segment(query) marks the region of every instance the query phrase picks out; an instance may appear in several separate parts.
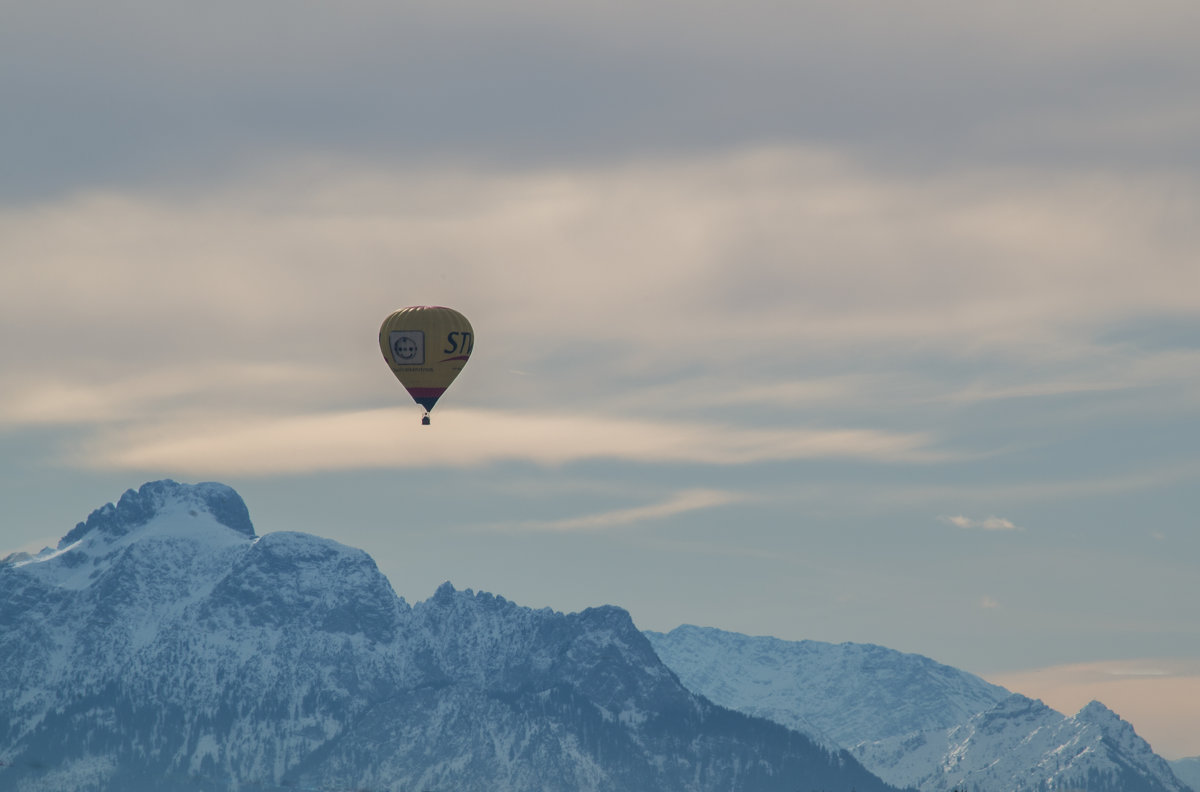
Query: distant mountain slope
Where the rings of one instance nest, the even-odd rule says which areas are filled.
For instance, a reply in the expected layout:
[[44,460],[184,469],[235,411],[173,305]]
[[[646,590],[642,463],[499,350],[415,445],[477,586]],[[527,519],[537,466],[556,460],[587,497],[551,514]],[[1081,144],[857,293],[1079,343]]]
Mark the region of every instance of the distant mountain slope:
[[1083,789],[1093,792],[1188,792],[1167,766],[1127,723],[1096,701],[1070,719],[1039,702],[1009,693],[974,676],[925,658],[869,645],[782,641],[774,638],[751,637],[709,628],[684,626],[665,634],[646,633],[653,647],[687,686],[723,705],[802,729],[808,724],[846,745],[867,768],[894,785],[918,787],[922,792],[1044,792]]
[[1200,757],[1191,757],[1173,761],[1169,763],[1177,778],[1178,778],[1196,792],[1200,792]]
[[684,685],[719,704],[763,717],[816,736],[824,735],[844,746],[910,732],[954,726],[1005,699],[1010,693],[975,676],[917,655],[906,654],[874,645],[809,641],[790,642],[770,637],[752,637],[716,629],[685,625],[666,633],[645,633],[663,662],[678,674]]
[[0,789],[16,792],[305,789],[612,792],[643,790],[781,792],[816,790],[891,791],[845,751],[828,751],[780,725],[716,706],[682,687],[623,610],[607,606],[572,614],[522,608],[499,597],[442,586],[430,600],[411,606],[398,597],[366,553],[307,534],[283,532],[257,537],[241,498],[223,484],[188,485],[152,482],[93,513],[50,552],[10,557],[0,564]]
[[1064,790],[1085,789],[1091,792],[1188,792],[1169,767],[1129,725],[1097,701],[1089,704],[1073,717],[1064,716],[1037,701],[1015,694],[999,705],[949,730],[914,734],[860,745],[853,752],[870,767],[894,783],[916,786],[924,792],[946,792],[953,789],[1004,790]]

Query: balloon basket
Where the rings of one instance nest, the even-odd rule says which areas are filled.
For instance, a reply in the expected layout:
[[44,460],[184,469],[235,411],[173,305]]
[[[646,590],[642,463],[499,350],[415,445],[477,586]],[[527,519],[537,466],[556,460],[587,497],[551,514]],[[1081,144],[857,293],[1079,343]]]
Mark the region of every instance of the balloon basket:
[[429,426],[431,422],[429,414],[425,414],[422,418],[421,422],[423,426]]

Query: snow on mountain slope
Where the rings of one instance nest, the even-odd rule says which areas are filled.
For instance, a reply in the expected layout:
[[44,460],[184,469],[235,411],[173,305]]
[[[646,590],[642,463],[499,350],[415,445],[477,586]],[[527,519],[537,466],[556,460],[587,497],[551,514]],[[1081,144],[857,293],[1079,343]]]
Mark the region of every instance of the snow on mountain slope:
[[1187,792],[1168,767],[1127,723],[1096,701],[1071,718],[1034,701],[932,660],[871,645],[790,642],[685,625],[666,634],[646,633],[657,653],[686,686],[720,704],[802,730],[819,730],[847,747],[869,769],[893,785],[917,787],[923,792],[969,789],[973,792],[1006,792],[1087,789],[1091,792]]
[[1097,701],[1089,704],[1073,717],[1065,716],[1036,701],[1016,694],[994,707],[949,730],[923,732],[862,744],[852,750],[867,766],[893,783],[914,786],[925,792],[945,792],[963,788],[988,792],[1012,792],[1085,789],[1095,792],[1187,792],[1186,787],[1176,779],[1169,766],[1135,733],[1132,727]]
[[786,792],[802,789],[890,791],[845,751],[828,751],[777,724],[718,707],[682,687],[623,610],[606,606],[574,614],[523,608],[499,597],[442,586],[430,600],[411,606],[398,597],[366,553],[316,536],[282,531],[257,537],[239,495],[221,484],[189,485],[155,481],[96,511],[47,553],[10,557],[0,564],[0,788],[10,792],[327,789],[591,792],[628,790]]
[[14,568],[21,568],[46,584],[61,589],[80,589],[94,585],[115,564],[122,563],[126,553],[181,552],[186,556],[175,560],[177,570],[186,573],[191,570],[190,559],[217,554],[224,548],[240,546],[255,538],[254,530],[240,496],[226,485],[207,483],[185,488],[167,480],[144,485],[139,492],[127,491],[115,505],[110,503],[94,512],[65,536],[54,550],[49,548],[36,555],[18,554],[3,560]]
[[319,767],[300,766],[287,777],[309,785],[325,786],[381,756],[363,782],[370,787],[403,781],[397,788],[463,788],[464,773],[487,778],[478,788],[588,790],[715,789],[877,788],[880,783],[853,765],[847,752],[830,753],[777,725],[719,708],[685,690],[661,663],[625,611],[607,606],[567,615],[549,610],[532,611],[486,593],[458,592],[445,583],[430,600],[413,606],[412,615],[426,658],[443,678],[429,685],[401,692],[391,707],[377,709],[321,751]]
[[[232,502],[241,503],[240,497],[224,485],[203,485],[181,492],[170,482],[157,482],[97,511],[63,538],[57,549],[30,556],[11,558],[0,569],[6,595],[0,599],[0,644],[13,653],[4,659],[5,684],[0,685],[0,711],[10,713],[9,734],[17,733],[43,721],[65,690],[79,695],[102,684],[102,676],[116,663],[124,663],[151,640],[160,626],[178,615],[188,604],[204,596],[215,578],[231,566],[237,554],[256,540],[244,506],[240,513]],[[156,569],[154,576],[141,574],[146,569]]]
[[846,747],[862,742],[926,729],[949,728],[1006,698],[1009,692],[970,674],[917,655],[905,654],[879,646],[849,643],[833,644],[811,641],[790,642],[770,637],[752,637],[716,629],[684,625],[665,634],[646,632],[659,658],[679,676],[684,685],[721,705],[766,718],[817,737],[823,735]]

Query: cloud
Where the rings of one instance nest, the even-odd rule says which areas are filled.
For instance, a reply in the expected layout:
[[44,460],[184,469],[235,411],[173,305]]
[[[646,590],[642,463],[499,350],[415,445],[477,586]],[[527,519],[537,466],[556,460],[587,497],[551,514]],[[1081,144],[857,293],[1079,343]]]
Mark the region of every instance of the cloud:
[[62,373],[45,376],[12,377],[5,400],[0,401],[0,426],[16,426],[91,424],[130,420],[167,411],[179,412],[185,405],[205,405],[209,411],[224,400],[238,404],[242,409],[254,402],[277,406],[282,402],[300,403],[319,399],[328,392],[332,375],[315,367],[247,361],[222,362],[200,361],[188,366],[176,364],[137,370],[127,374],[110,372],[80,381]]
[[[921,464],[963,457],[921,409],[981,409],[1002,398],[1077,398],[1118,389],[1129,395],[1128,411],[1144,409],[1139,387],[1200,391],[1192,350],[1146,350],[1097,342],[1103,331],[1133,316],[1200,313],[1192,253],[1200,244],[1194,223],[1164,230],[1162,212],[1116,200],[1131,183],[1113,174],[982,170],[918,177],[878,170],[838,150],[811,146],[773,146],[722,153],[551,169],[357,163],[309,158],[190,191],[86,192],[34,206],[0,208],[0,260],[13,262],[0,295],[0,332],[21,342],[0,349],[0,427],[71,426],[71,465],[213,475],[402,466],[417,456],[443,466],[526,458],[542,465],[600,458],[727,465],[809,458]],[[439,421],[437,443],[419,435],[398,446],[377,436],[382,406],[407,399],[381,362],[375,340],[380,319],[403,303],[451,303],[470,316],[478,334],[477,353],[453,392],[469,437]],[[1196,186],[1162,179],[1135,188],[1147,194],[1172,189],[1174,209],[1200,210]],[[987,360],[989,377],[964,386],[955,368],[975,358]],[[974,529],[1013,530],[1011,522],[961,517]],[[1191,411],[1196,400],[1179,396],[1175,409]]]
[[[813,458],[923,464],[967,456],[929,409],[982,409],[1002,397],[1075,398],[1121,389],[1132,413],[1144,409],[1143,387],[1200,392],[1194,352],[1105,345],[1097,337],[1132,316],[1200,313],[1193,252],[1200,244],[1194,223],[1163,229],[1163,213],[1116,199],[1131,183],[1113,174],[984,170],[917,177],[882,171],[837,150],[810,146],[774,146],[656,161],[525,170],[441,165],[366,167],[363,163],[309,159],[188,192],[86,192],[36,206],[0,208],[0,260],[13,262],[0,295],[0,332],[21,342],[0,349],[0,428],[70,426],[71,466],[217,475],[403,466],[418,458],[446,467],[520,459],[548,465],[599,458],[658,463],[734,464]],[[380,360],[375,338],[380,320],[402,303],[451,303],[469,315],[477,331],[477,353],[452,392],[463,433],[435,417],[436,433],[389,443],[375,427],[395,420],[381,406],[407,400]],[[1174,191],[1173,207],[1200,211],[1195,185],[1144,180],[1141,192]],[[987,360],[988,379],[963,386],[963,360]],[[1008,520],[959,517],[976,530],[1016,530]],[[1195,400],[1179,396],[1175,409],[1193,411]]]
[[557,520],[531,521],[484,526],[484,530],[499,530],[509,532],[572,532],[597,530],[661,519],[688,512],[716,507],[744,500],[744,496],[737,493],[707,489],[692,489],[679,492],[660,502],[641,506],[596,513]]
[[[1073,379],[1073,368],[1104,357],[1090,342],[1096,328],[1141,315],[1200,312],[1193,257],[1200,231],[1170,218],[1200,214],[1196,185],[1146,177],[1136,184],[1126,174],[974,170],[928,178],[877,171],[835,149],[781,145],[669,160],[522,171],[301,160],[193,194],[81,193],[52,204],[0,210],[0,256],[11,264],[0,300],[0,327],[26,340],[4,354],[26,367],[91,373],[125,357],[168,363],[255,358],[310,366],[348,356],[395,306],[423,301],[454,302],[479,325],[481,361],[492,353],[504,371],[544,372],[549,362],[573,378],[592,373],[595,384],[705,368],[736,373],[726,387],[765,399],[783,372],[809,371],[830,383],[830,364],[857,350],[885,353],[998,354],[1033,365],[1052,360],[1060,369],[1054,383],[1033,386],[1018,367],[1013,380],[987,383],[985,396],[1129,386],[1167,373],[1140,369],[1141,379]],[[1170,212],[1133,196],[1172,194]],[[979,391],[959,389],[959,399],[981,399]]]
[[[982,484],[969,484],[919,486],[880,486],[874,490],[874,500],[888,508],[967,500],[972,501],[1034,503],[1093,497],[1104,494],[1123,494],[1173,486],[1200,476],[1200,464],[1190,459],[1163,464],[1156,460],[1153,467],[1114,475],[1097,476],[1092,478],[1026,481],[995,481]],[[954,526],[949,516],[943,516],[938,520]],[[956,519],[971,520],[963,515],[955,515]],[[834,495],[849,496],[839,491]]]
[[962,529],[992,531],[1020,531],[1025,529],[1007,519],[991,516],[981,519],[970,518],[962,515],[941,517],[941,519],[945,522]]
[[[934,0],[860,14],[839,3],[782,4],[753,0],[732,16],[718,4],[696,4],[682,25],[675,10],[625,2],[562,5],[534,0],[495,4],[462,2],[402,8],[365,0],[303,9],[268,0],[249,10],[229,4],[164,16],[145,0],[124,2],[100,14],[88,3],[55,0],[14,10],[0,36],[0,65],[26,123],[11,133],[15,149],[37,153],[14,164],[29,181],[118,178],[217,165],[230,168],[278,150],[375,151],[383,158],[414,153],[458,159],[562,156],[623,158],[630,151],[712,148],[758,140],[843,138],[903,160],[924,149],[946,157],[956,147],[1009,155],[1022,144],[1054,153],[1079,151],[1114,119],[1137,118],[1195,104],[1181,75],[1195,72],[1195,33],[1187,3],[1150,0],[1133,7],[1015,2],[993,9]],[[1090,124],[1046,123],[1053,111],[1073,119],[1086,110],[1098,117]],[[1120,137],[1132,155],[1147,149],[1146,135]],[[94,96],[108,97],[103,113],[95,113]],[[713,85],[722,86],[723,103],[711,102]],[[82,116],[93,122],[76,130],[68,121]]]
[[733,465],[800,459],[841,458],[891,463],[932,461],[940,456],[927,435],[860,429],[749,429],[743,427],[612,418],[591,414],[506,412],[481,410],[438,410],[432,427],[420,427],[415,410],[383,409],[281,416],[261,415],[182,415],[179,420],[106,427],[83,442],[63,461],[78,467],[101,469],[167,470],[183,475],[207,476],[237,474],[266,475],[324,470],[403,467],[453,467],[519,459],[547,466],[603,458],[650,463]]
[[986,610],[993,610],[1001,607],[999,602],[994,597],[985,595],[980,599],[980,607]]
[[1120,390],[1132,387],[1133,383],[1129,381],[1108,380],[1092,382],[1074,381],[1054,381],[1028,382],[1015,385],[988,386],[979,382],[945,396],[947,401],[968,403],[994,400],[1044,398]]

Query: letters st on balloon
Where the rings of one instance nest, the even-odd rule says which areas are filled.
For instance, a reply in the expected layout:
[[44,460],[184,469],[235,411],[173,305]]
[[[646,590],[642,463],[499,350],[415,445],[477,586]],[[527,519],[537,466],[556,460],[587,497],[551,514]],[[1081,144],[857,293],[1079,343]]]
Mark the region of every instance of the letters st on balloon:
[[445,354],[453,354],[458,353],[459,357],[453,359],[461,360],[465,362],[469,357],[473,348],[473,332],[455,332],[453,331],[447,334],[447,347],[441,351]]
[[439,306],[413,306],[395,311],[382,324],[379,337],[381,351],[391,370],[415,401],[427,410],[421,423],[429,425],[429,412],[461,370],[473,351],[474,333],[468,320],[455,310]]

